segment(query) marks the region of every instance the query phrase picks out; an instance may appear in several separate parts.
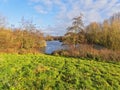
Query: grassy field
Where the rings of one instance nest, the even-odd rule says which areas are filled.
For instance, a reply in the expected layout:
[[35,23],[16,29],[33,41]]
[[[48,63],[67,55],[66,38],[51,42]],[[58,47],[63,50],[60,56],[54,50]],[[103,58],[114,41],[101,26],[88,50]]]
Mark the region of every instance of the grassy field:
[[36,55],[27,54],[29,55],[6,54],[0,54],[0,90],[120,90],[120,62],[116,63],[114,63],[100,62],[92,60],[85,60],[72,58],[68,58],[55,56],[43,55],[44,54]]

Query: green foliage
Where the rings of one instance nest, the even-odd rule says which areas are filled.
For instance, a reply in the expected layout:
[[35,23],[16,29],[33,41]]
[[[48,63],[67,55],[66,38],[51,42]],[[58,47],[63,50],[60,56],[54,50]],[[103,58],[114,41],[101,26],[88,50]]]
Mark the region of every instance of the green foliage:
[[28,54],[24,55],[12,54],[0,54],[0,90],[119,90],[120,88],[120,62],[116,63],[96,62],[98,61],[90,60],[86,60],[71,58],[60,57],[54,56],[44,55],[40,54],[36,55]]

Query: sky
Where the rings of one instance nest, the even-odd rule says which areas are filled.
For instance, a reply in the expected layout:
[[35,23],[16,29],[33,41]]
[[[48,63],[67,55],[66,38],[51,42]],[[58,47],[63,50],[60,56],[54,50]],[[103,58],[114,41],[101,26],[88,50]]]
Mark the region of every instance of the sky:
[[72,20],[73,18],[80,15],[81,12],[83,15],[83,20],[84,24],[88,24],[95,21],[97,22],[101,22],[105,19],[107,19],[115,13],[119,12],[120,10],[120,0],[0,0],[0,16],[2,16],[6,17],[7,21],[9,22],[8,24],[9,26],[12,25],[18,26],[20,23],[22,17],[26,18],[24,19],[32,20],[35,25],[36,23],[36,27],[41,28],[42,32],[46,34],[55,35],[64,35],[67,30],[66,29],[70,24],[71,26]]

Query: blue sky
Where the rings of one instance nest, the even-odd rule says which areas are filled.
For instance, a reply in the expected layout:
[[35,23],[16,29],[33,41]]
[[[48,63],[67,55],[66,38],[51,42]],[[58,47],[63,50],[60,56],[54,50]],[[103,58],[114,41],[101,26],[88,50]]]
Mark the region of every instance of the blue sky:
[[9,22],[9,25],[14,24],[15,26],[19,25],[19,23],[22,17],[23,17],[26,19],[32,19],[34,24],[35,24],[41,28],[44,33],[55,35],[63,35],[66,31],[67,25],[68,27],[71,23],[72,18],[79,15],[81,12],[84,16],[84,20],[83,18],[85,24],[95,21],[100,22],[102,22],[105,18],[109,18],[112,14],[120,11],[120,0],[0,0],[0,15],[2,15],[6,17],[8,22]]

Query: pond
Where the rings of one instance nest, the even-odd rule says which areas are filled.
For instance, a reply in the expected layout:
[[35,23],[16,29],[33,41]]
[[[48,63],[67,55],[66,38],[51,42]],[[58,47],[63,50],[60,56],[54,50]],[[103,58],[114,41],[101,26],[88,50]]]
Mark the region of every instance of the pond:
[[45,49],[45,53],[47,54],[51,54],[53,51],[60,50],[64,48],[63,44],[62,46],[63,43],[59,41],[47,41],[47,45]]

